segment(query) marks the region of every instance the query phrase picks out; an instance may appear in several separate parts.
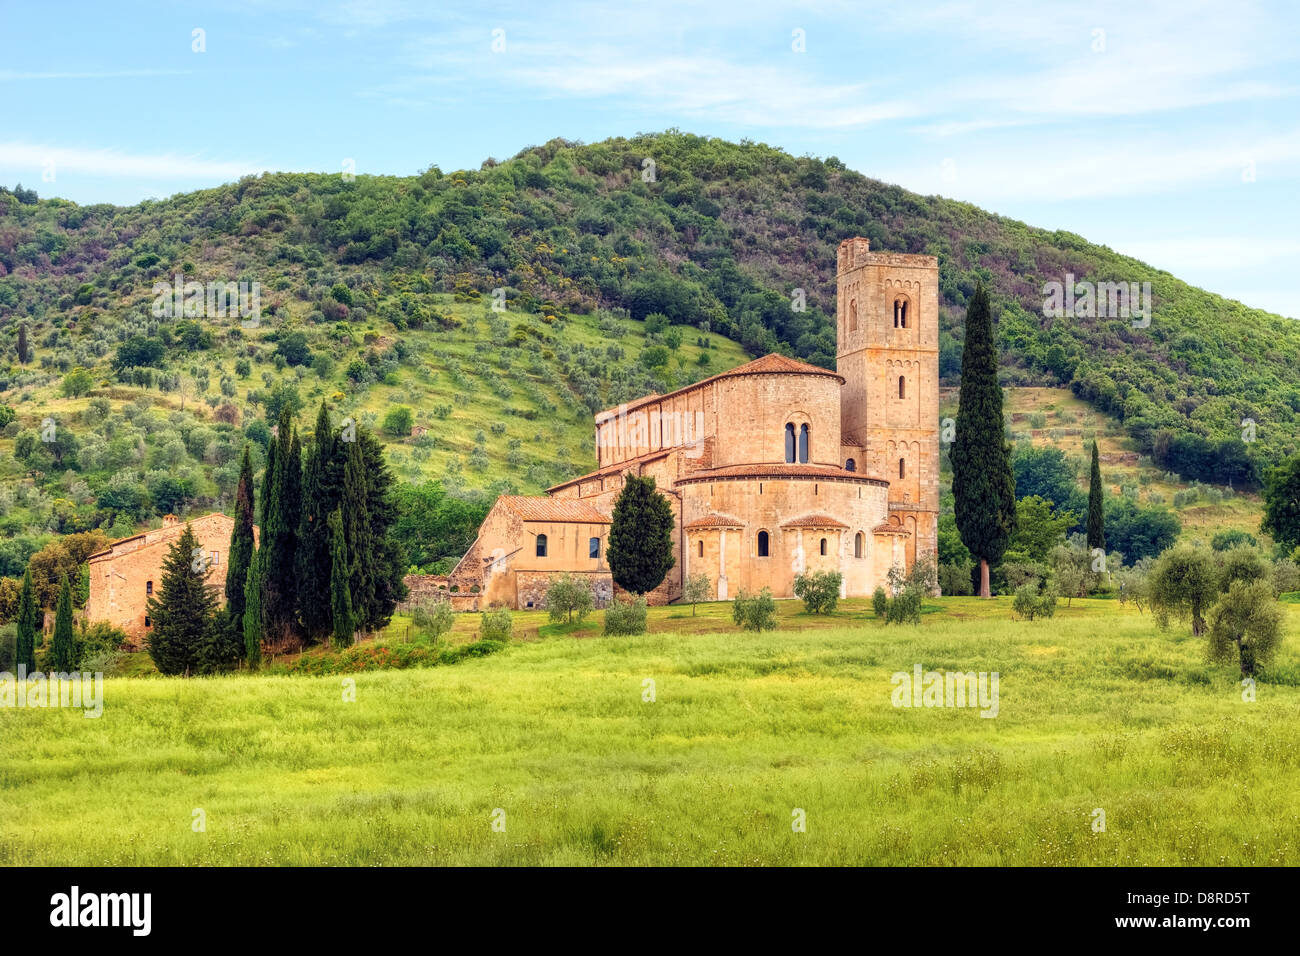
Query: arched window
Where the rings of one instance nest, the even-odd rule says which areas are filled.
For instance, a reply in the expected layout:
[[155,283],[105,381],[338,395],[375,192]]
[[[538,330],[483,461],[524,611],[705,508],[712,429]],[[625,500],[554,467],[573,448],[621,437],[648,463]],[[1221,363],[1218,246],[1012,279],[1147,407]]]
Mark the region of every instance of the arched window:
[[769,557],[769,536],[767,531],[759,531],[757,538],[758,557]]
[[858,326],[858,318],[856,300],[851,299],[849,305],[849,331],[855,331]]
[[899,458],[899,478],[901,479],[905,478],[905,458]]
[[806,424],[801,424],[799,433],[798,459],[800,463],[807,463],[809,460],[809,426]]
[[536,539],[536,557],[547,557],[547,536],[544,534],[539,534]]
[[894,301],[894,328],[907,328],[907,313],[908,303],[905,298],[900,297]]
[[848,458],[845,465],[845,470],[851,472],[856,472],[856,463],[854,458]]
[[820,555],[825,556],[827,553],[827,538],[820,538]]
[[702,538],[698,542],[698,556],[703,558],[704,552],[704,542]]
[[593,559],[598,559],[600,556],[600,537],[589,537],[589,557]]
[[898,395],[899,399],[906,399],[905,376],[900,376],[898,380]]
[[858,532],[855,536],[854,551],[855,558],[864,558],[865,542],[865,537],[862,532]]
[[795,429],[792,423],[785,424],[785,462],[790,463],[795,462]]

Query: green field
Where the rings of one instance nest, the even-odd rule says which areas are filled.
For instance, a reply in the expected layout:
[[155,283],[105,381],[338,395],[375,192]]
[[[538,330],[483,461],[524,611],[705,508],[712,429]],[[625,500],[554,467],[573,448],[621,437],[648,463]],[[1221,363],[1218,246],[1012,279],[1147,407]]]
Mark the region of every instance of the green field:
[[[1300,861],[1300,757],[1295,728],[1300,699],[1300,606],[1288,605],[1287,639],[1255,703],[1245,703],[1235,670],[1205,664],[1203,644],[1110,601],[1076,601],[1050,621],[1013,622],[1008,601],[955,598],[930,602],[921,626],[886,627],[869,618],[864,602],[846,602],[832,626],[783,601],[779,632],[679,633],[702,623],[681,607],[654,610],[650,635],[632,639],[531,635],[494,656],[436,668],[357,673],[355,702],[344,702],[341,677],[108,678],[103,717],[93,721],[72,710],[0,710],[0,861],[6,864],[739,864],[1294,865]],[[893,708],[890,675],[919,663],[931,669],[999,672],[999,715],[985,720],[976,709]],[[716,627],[727,627],[723,604],[700,608]],[[806,833],[792,830],[795,809],[806,812]],[[1105,810],[1105,832],[1092,831],[1096,808]],[[645,680],[655,681],[655,702],[642,701]],[[505,832],[492,828],[496,809],[505,811]],[[194,832],[195,810],[203,810],[206,830]]]

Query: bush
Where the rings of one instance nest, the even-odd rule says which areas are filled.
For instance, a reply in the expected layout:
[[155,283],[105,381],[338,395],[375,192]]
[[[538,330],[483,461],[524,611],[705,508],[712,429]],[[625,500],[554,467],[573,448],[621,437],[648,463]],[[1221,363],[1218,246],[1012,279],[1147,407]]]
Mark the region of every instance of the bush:
[[1054,617],[1058,595],[1054,587],[1050,586],[1041,590],[1036,582],[1026,582],[1016,589],[1013,605],[1013,613],[1022,619],[1033,620],[1038,617]]
[[394,406],[389,409],[384,418],[382,428],[385,433],[392,437],[406,437],[410,435],[413,423],[413,417],[412,410],[405,406]]
[[482,613],[479,635],[481,641],[493,641],[506,642],[510,640],[512,633],[513,619],[511,613],[508,609],[502,608],[497,610]]
[[591,589],[587,582],[568,573],[564,573],[552,579],[547,591],[546,598],[549,618],[553,623],[564,619],[571,624],[575,613],[579,623],[593,610],[593,597]]
[[429,608],[417,605],[412,612],[412,622],[418,630],[427,634],[436,641],[451,629],[454,623],[455,614],[449,601],[441,601],[434,604]]
[[603,632],[605,636],[631,636],[646,633],[647,605],[644,596],[626,601],[615,600],[606,611]]
[[763,589],[756,595],[750,595],[744,590],[740,591],[733,603],[733,621],[746,630],[760,631],[776,629],[775,602],[768,587]]
[[[971,575],[971,562],[967,560],[963,562],[952,562],[940,564],[938,568],[939,587],[943,594],[949,596],[968,596],[973,594]],[[883,595],[883,589],[879,592]]]
[[888,608],[889,600],[888,596],[883,586],[878,586],[873,593],[872,602],[873,610],[876,617],[881,618],[885,617]]
[[893,598],[888,600],[885,614],[886,624],[920,623],[922,599],[923,592],[921,588],[910,585],[902,588]]
[[840,572],[822,571],[809,574],[797,574],[794,579],[794,594],[803,601],[807,612],[817,614],[833,612],[837,604],[842,578]]

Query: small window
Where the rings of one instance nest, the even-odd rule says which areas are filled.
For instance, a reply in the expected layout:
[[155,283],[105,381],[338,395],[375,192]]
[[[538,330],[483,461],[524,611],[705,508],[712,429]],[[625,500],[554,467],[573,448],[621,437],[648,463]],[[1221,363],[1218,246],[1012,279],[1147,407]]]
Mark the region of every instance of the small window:
[[854,458],[848,458],[845,465],[845,470],[851,472],[856,472],[856,464]]
[[899,478],[902,479],[906,477],[906,467],[904,458],[899,458],[899,465],[898,469],[899,473]]
[[219,564],[219,552],[213,551],[211,554],[211,565],[215,566]]
[[769,557],[769,536],[767,531],[759,531],[757,541],[758,557]]
[[147,628],[151,627],[151,622],[150,618],[146,615],[144,622],[144,626]]
[[153,593],[153,582],[150,580],[146,582],[146,595],[150,597]]
[[895,299],[894,306],[894,328],[907,328],[907,309],[908,305],[907,300],[903,298]]
[[820,555],[825,556],[827,553],[827,539],[823,537],[820,541]]
[[795,431],[793,423],[787,423],[785,426],[785,462],[790,463],[795,462]]
[[807,463],[809,460],[809,442],[810,440],[809,427],[806,423],[800,426],[799,437],[799,463]]
[[536,557],[547,557],[547,536],[544,534],[539,534],[536,539]]
[[855,331],[858,326],[858,318],[856,300],[850,300],[849,307],[849,331]]
[[863,532],[858,532],[855,537],[855,544],[854,546],[855,558],[864,558],[864,546],[865,538]]
[[698,556],[703,558],[704,552],[704,542],[702,538],[698,542]]
[[596,559],[600,557],[600,537],[591,537],[589,540],[589,558]]
[[905,399],[906,397],[905,376],[900,376],[898,380],[898,395],[899,399]]

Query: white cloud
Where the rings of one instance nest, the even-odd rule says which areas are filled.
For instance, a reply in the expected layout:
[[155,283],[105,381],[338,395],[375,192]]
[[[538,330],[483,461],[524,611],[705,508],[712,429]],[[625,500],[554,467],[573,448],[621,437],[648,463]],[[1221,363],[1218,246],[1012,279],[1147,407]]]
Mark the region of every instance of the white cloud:
[[205,159],[195,154],[186,155],[171,153],[146,155],[125,153],[114,149],[83,149],[15,142],[0,142],[0,169],[31,169],[35,174],[52,163],[56,176],[63,171],[73,171],[87,175],[103,177],[133,177],[172,180],[192,178],[225,181],[264,171],[267,166],[245,161],[229,161]]

